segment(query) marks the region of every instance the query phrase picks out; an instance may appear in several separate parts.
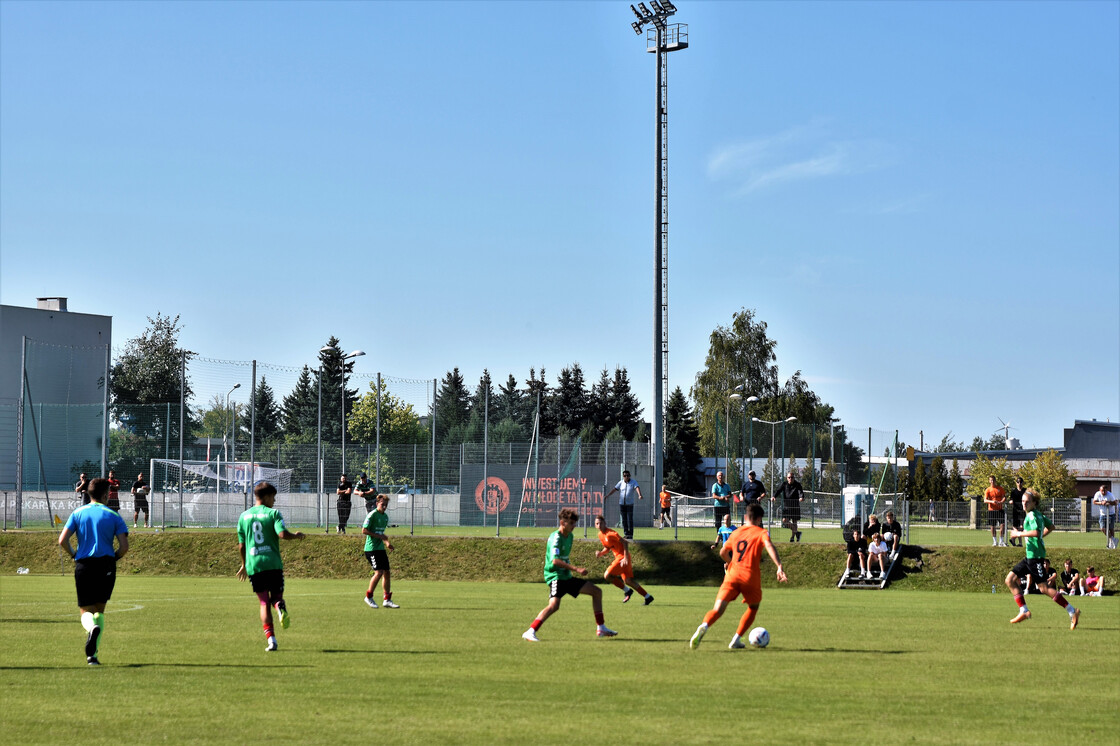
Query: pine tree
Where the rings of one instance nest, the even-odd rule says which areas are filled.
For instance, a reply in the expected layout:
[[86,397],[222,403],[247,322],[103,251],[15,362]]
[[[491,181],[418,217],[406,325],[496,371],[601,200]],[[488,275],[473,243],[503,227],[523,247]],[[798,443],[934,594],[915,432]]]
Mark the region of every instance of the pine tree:
[[571,367],[563,368],[557,380],[557,386],[553,393],[550,408],[554,414],[557,424],[570,431],[578,433],[589,418],[589,398],[584,385],[584,376],[580,364],[575,362]]
[[592,388],[589,403],[589,417],[596,427],[596,431],[602,434],[608,432],[614,428],[616,423],[612,419],[612,407],[611,402],[612,380],[608,370],[605,366],[601,372],[600,379]]
[[962,500],[965,486],[964,480],[959,467],[958,459],[954,458],[952,462],[952,467],[950,471],[948,483],[949,489],[948,499],[956,501]]
[[305,364],[291,393],[284,398],[281,409],[281,418],[285,440],[290,443],[316,443],[319,400],[317,388],[313,383],[309,368]]
[[332,335],[319,353],[320,367],[315,373],[317,378],[321,370],[322,398],[322,439],[324,443],[342,444],[342,420],[348,417],[358,399],[358,389],[345,388],[345,379],[352,373],[354,365],[353,359],[346,360],[338,339]]
[[681,389],[677,387],[670,396],[666,405],[665,422],[666,434],[664,468],[664,482],[669,489],[684,494],[695,494],[703,491],[703,483],[698,469],[701,459],[699,448],[699,435],[692,411]]
[[470,412],[470,396],[466,388],[464,378],[456,366],[444,376],[436,402],[435,411],[436,437],[438,442],[446,444],[460,443],[465,434],[464,430],[468,423]]
[[526,386],[524,396],[522,400],[526,414],[527,431],[531,432],[533,423],[537,413],[538,401],[539,396],[540,418],[540,437],[546,438],[555,436],[555,421],[551,414],[549,404],[549,387],[546,380],[545,368],[541,368],[539,379],[536,375],[535,368],[530,368],[530,376],[525,382]]
[[276,401],[274,393],[263,374],[256,388],[253,404],[255,411],[255,433],[256,441],[261,443],[275,441],[282,434],[281,413]]
[[614,374],[611,390],[611,408],[612,420],[610,425],[618,425],[629,440],[635,440],[642,421],[642,411],[637,398],[632,392],[626,368],[616,368]]
[[[488,408],[489,424],[492,428],[499,420],[498,402],[494,392],[491,378],[488,369],[484,369],[483,373],[470,399],[470,411],[478,414],[480,421],[485,427],[482,417]],[[489,402],[489,407],[484,406]]]
[[524,411],[522,399],[522,394],[518,388],[518,382],[513,375],[509,374],[506,383],[500,386],[496,397],[495,410],[500,421],[510,420],[524,428],[532,423],[525,423],[523,419]]

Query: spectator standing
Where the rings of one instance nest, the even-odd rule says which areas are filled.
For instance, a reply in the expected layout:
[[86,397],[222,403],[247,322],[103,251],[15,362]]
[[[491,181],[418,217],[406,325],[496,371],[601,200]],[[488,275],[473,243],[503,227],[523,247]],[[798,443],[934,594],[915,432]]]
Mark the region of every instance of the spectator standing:
[[110,469],[107,480],[109,484],[108,499],[106,505],[109,509],[119,514],[120,505],[119,500],[119,493],[120,481],[116,479],[114,471]]
[[801,515],[801,503],[804,498],[804,489],[800,482],[794,478],[794,471],[789,471],[786,476],[786,480],[777,490],[772,500],[781,495],[783,501],[783,511],[782,516],[783,524],[787,524],[791,532],[789,542],[801,541],[801,533],[798,529],[798,525]]
[[1117,514],[1117,498],[1107,488],[1103,483],[1093,497],[1093,504],[1098,506],[1098,519],[1101,530],[1107,539],[1106,548],[1111,549],[1117,548],[1117,540],[1115,534],[1115,529]]
[[[1011,527],[1017,530],[1023,530],[1022,522],[1025,516],[1021,503],[1022,496],[1025,491],[1023,479],[1017,475],[1015,482],[1015,488],[1010,492],[1009,497],[1011,504]],[[1023,538],[1011,539],[1008,543],[1012,546],[1023,546]]]
[[[103,504],[108,492],[109,485],[106,479],[96,478],[88,486],[90,503],[72,512],[57,541],[75,561],[74,574],[78,605],[81,612],[81,623],[86,632],[85,654],[88,665],[100,665],[98,657],[99,647],[105,624],[104,612],[115,585],[117,561],[127,553],[129,548],[127,526],[122,518]],[[78,547],[75,551],[70,542],[71,535],[77,535]]]
[[631,478],[629,470],[624,470],[621,480],[604,497],[604,501],[616,492],[619,492],[619,505],[624,537],[628,540],[633,540],[634,525],[633,518],[635,494],[638,500],[642,499],[640,487]]
[[75,487],[75,492],[80,495],[82,506],[86,505],[90,503],[90,498],[88,492],[90,480],[87,477],[87,473],[81,473]]
[[358,493],[358,496],[364,499],[366,512],[368,514],[375,510],[377,497],[376,488],[369,479],[365,472],[361,472],[359,479],[353,490]]
[[761,504],[762,499],[767,495],[765,487],[761,481],[756,478],[756,472],[752,470],[747,473],[747,479],[744,483],[740,491],[740,498],[744,503],[744,515],[746,515],[746,510],[752,502]]
[[147,496],[150,492],[150,488],[145,480],[142,472],[137,475],[137,478],[131,488],[131,492],[134,502],[134,528],[136,528],[140,513],[144,512],[144,527],[148,529],[150,522],[150,514]]
[[714,509],[714,520],[717,531],[724,521],[724,517],[730,514],[730,500],[732,495],[732,491],[729,485],[725,481],[724,472],[717,470],[716,477],[716,481],[713,485],[711,491],[711,497],[713,501]]
[[[1005,517],[1004,513],[1005,493],[1003,489],[997,485],[995,475],[989,475],[989,486],[984,493],[984,501],[987,507],[988,524],[990,528],[992,540],[992,546],[1006,546],[1005,540]],[[999,529],[997,537],[997,528]]]
[[345,534],[348,521],[352,507],[351,499],[353,491],[353,485],[348,479],[346,474],[340,475],[338,488],[336,490],[337,499],[336,504],[336,509],[338,516],[338,524],[336,530],[336,534]]

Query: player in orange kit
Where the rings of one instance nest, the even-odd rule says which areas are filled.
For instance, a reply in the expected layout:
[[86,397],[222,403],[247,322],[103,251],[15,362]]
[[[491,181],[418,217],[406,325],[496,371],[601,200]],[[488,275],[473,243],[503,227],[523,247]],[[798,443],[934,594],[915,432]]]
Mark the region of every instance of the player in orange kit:
[[736,632],[728,647],[733,649],[747,647],[741,638],[747,632],[757,613],[762,598],[760,563],[763,548],[777,567],[776,575],[779,582],[787,582],[787,577],[767,530],[762,526],[763,510],[756,502],[747,505],[747,518],[749,523],[733,532],[720,551],[720,556],[724,559],[726,572],[713,609],[708,612],[690,640],[690,647],[696,649],[711,624],[720,618],[726,609],[728,604],[741,594],[749,609],[741,618]]
[[603,515],[599,514],[595,519],[595,524],[598,531],[598,537],[604,548],[596,553],[596,557],[602,557],[613,551],[615,558],[604,574],[604,579],[624,591],[623,603],[629,601],[632,594],[635,590],[644,596],[646,605],[652,603],[654,599],[633,577],[633,566],[626,540],[615,531],[609,528]]

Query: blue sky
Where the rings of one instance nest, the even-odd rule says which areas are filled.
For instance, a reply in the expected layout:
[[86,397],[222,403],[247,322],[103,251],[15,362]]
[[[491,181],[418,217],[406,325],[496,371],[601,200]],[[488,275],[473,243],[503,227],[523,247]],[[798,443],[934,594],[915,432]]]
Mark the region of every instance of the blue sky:
[[[458,365],[472,385],[485,367],[499,380],[579,362],[592,380],[603,367],[625,366],[648,410],[651,398],[655,61],[631,30],[627,2],[34,3],[0,2],[0,303],[33,306],[37,296],[67,296],[72,311],[113,315],[116,344],[140,333],[156,312],[182,316],[184,345],[210,358],[303,365],[331,334],[366,352],[358,371],[415,379],[436,378]],[[1025,445],[1061,445],[1061,430],[1077,419],[1120,418],[1120,3],[1114,2],[681,2],[675,20],[689,25],[690,49],[669,56],[670,240],[670,380],[687,391],[703,364],[711,331],[744,305],[769,324],[783,380],[798,369],[850,427],[898,431],[907,443],[987,435],[1008,419]]]

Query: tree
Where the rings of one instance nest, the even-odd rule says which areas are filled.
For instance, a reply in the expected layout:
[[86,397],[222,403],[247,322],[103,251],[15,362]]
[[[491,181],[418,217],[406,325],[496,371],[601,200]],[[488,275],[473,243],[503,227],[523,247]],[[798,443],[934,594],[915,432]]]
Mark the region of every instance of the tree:
[[286,442],[309,444],[317,442],[318,426],[319,395],[317,385],[313,384],[309,367],[304,365],[292,391],[283,400],[281,408],[281,419]]
[[342,422],[348,418],[358,397],[358,390],[346,388],[344,379],[352,373],[354,363],[353,359],[346,360],[338,339],[332,335],[319,353],[320,368],[315,374],[322,376],[322,441],[341,444],[342,438]]
[[975,436],[968,450],[976,452],[987,451],[999,451],[1006,450],[1006,440],[1001,432],[997,432],[986,439],[980,436]]
[[[664,463],[664,482],[669,489],[682,494],[694,494],[703,491],[703,483],[697,468],[701,461],[699,446],[699,436],[693,414],[681,389],[677,386],[671,394],[666,405],[665,420],[666,437]],[[614,432],[621,434],[621,427],[616,425],[608,437]]]
[[831,459],[825,464],[821,480],[821,491],[829,493],[841,493],[841,488],[840,470],[838,465],[835,461]]
[[1077,497],[1076,485],[1077,481],[1075,476],[1071,474],[1062,457],[1057,451],[1050,449],[1039,454],[1031,461],[1020,467],[1019,474],[1023,479],[1025,485],[1036,492],[1044,499],[1065,499]]
[[546,381],[545,370],[542,366],[538,379],[535,369],[531,367],[529,377],[525,382],[526,386],[523,401],[526,413],[525,421],[530,430],[536,416],[539,402],[540,416],[540,437],[552,437],[555,433],[555,421],[550,412],[549,399],[549,387]]
[[614,374],[611,386],[610,403],[610,419],[602,425],[608,429],[616,425],[622,429],[624,435],[627,440],[640,441],[639,432],[644,425],[642,418],[642,410],[637,397],[633,394],[627,372],[625,368],[616,368]]
[[189,437],[195,424],[190,403],[193,393],[189,380],[180,380],[184,356],[188,361],[196,355],[179,348],[179,315],[171,318],[158,313],[155,318],[148,317],[149,326],[141,335],[128,341],[122,354],[112,369],[110,390],[112,416],[136,434],[152,438],[177,441],[179,436],[179,407],[166,408],[150,406],[157,404],[177,404],[184,401],[187,420],[184,435]]
[[369,390],[355,405],[348,422],[348,433],[352,441],[370,444],[379,442],[381,446],[426,443],[430,440],[430,431],[420,423],[420,419],[412,405],[389,392],[387,382],[383,379],[380,384],[381,402],[380,424],[381,428],[380,439],[378,441],[377,428],[378,419],[377,382],[370,381]]
[[254,401],[255,417],[255,436],[258,443],[272,442],[278,439],[282,432],[281,417],[281,412],[276,402],[274,393],[263,374],[256,388]]
[[926,468],[924,459],[918,459],[915,468],[914,475],[909,481],[910,499],[914,502],[923,502],[934,499],[930,491]]
[[952,462],[952,467],[949,474],[948,485],[950,500],[960,500],[965,499],[964,492],[964,480],[959,467],[958,459],[954,458]]
[[557,386],[553,393],[550,408],[555,417],[557,424],[571,431],[578,432],[589,419],[590,408],[588,395],[584,383],[584,375],[578,362],[569,367],[563,368],[557,380]]
[[589,417],[601,432],[607,432],[615,427],[612,408],[612,380],[608,370],[605,366],[601,371],[600,379],[592,388],[589,400]]
[[928,484],[929,496],[936,501],[945,501],[951,499],[948,488],[949,484],[949,477],[945,465],[943,457],[938,455],[931,462],[928,474]]
[[447,372],[442,380],[435,406],[435,420],[437,441],[451,445],[463,442],[463,429],[467,424],[470,412],[470,396],[465,386],[464,378],[456,366],[452,371]]
[[[494,392],[491,377],[488,369],[484,369],[477,386],[470,400],[470,413],[478,413],[480,424],[485,425],[482,421],[483,414],[488,411],[489,425],[492,426],[496,424],[499,418],[497,399]],[[485,406],[488,400],[489,406]]]
[[970,468],[970,476],[967,486],[968,494],[981,496],[989,485],[989,476],[995,476],[997,485],[1001,487],[1007,493],[1013,488],[1015,473],[1007,459],[1003,457],[991,460],[982,453],[978,453]]
[[730,327],[718,326],[710,336],[710,345],[704,368],[696,377],[690,396],[696,404],[701,452],[714,452],[716,439],[716,418],[725,411],[729,395],[741,384],[744,396],[773,397],[778,393],[775,341],[768,338],[766,322],[755,320],[754,311],[743,308],[734,315]]
[[953,440],[953,434],[951,431],[942,437],[940,443],[930,452],[935,453],[957,453],[964,452],[966,449],[963,443],[958,443]]
[[513,375],[509,374],[506,383],[500,386],[498,392],[495,404],[495,410],[499,421],[510,420],[524,427],[531,426],[531,422],[526,422],[524,418],[525,413],[522,394],[518,388],[518,382]]

